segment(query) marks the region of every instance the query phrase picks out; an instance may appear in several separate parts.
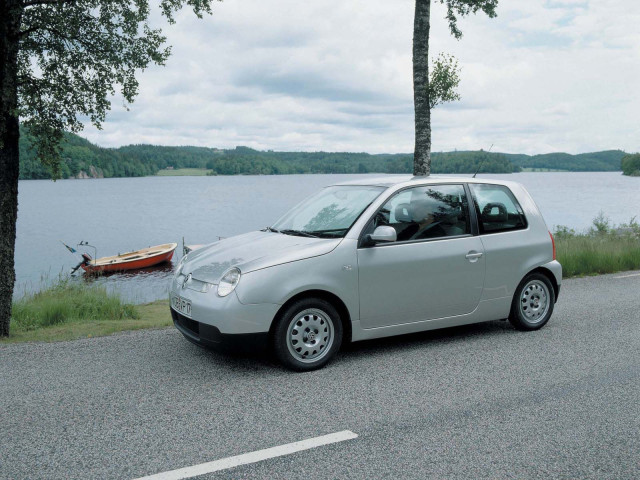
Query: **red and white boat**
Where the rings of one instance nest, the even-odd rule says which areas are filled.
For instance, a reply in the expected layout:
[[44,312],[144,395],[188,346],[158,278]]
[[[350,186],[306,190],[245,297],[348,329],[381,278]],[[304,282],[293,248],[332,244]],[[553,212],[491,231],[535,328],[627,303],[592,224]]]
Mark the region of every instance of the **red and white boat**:
[[145,268],[171,261],[174,251],[177,247],[177,243],[169,243],[109,257],[103,257],[95,260],[85,253],[82,254],[84,261],[80,266],[85,272],[95,274],[109,272],[121,271]]

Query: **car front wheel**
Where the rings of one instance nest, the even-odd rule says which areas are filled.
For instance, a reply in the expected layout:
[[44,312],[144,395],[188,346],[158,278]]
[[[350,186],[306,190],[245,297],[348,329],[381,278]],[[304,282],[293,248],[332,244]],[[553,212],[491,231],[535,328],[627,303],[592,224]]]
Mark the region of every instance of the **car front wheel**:
[[343,331],[339,315],[331,303],[319,298],[308,298],[296,301],[283,312],[278,319],[273,332],[273,350],[279,361],[288,368],[299,371],[308,371],[320,368],[327,364],[339,349],[342,341]]
[[555,293],[552,285],[550,281],[545,275],[538,273],[531,273],[524,278],[516,290],[512,303],[509,319],[513,326],[517,329],[526,331],[537,330],[546,324],[550,318],[553,312],[555,301]]

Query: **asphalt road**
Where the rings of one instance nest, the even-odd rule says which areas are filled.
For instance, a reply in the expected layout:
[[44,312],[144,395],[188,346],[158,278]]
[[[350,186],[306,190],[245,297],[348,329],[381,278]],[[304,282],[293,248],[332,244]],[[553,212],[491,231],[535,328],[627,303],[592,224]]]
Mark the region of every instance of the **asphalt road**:
[[205,478],[308,479],[347,478],[616,478],[640,479],[640,271],[565,281],[554,317],[542,331],[521,333],[502,321],[355,344],[344,351],[325,370],[304,374],[287,372],[266,360],[228,357],[198,349],[173,329],[132,333],[56,344],[5,345],[0,348],[0,477],[14,480],[26,478],[131,479],[345,430],[355,431],[359,438],[198,477]]

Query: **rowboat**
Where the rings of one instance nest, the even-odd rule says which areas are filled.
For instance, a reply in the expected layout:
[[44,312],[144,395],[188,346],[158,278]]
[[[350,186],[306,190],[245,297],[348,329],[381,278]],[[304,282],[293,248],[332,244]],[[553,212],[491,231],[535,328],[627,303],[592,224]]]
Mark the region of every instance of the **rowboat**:
[[103,257],[95,260],[85,253],[82,254],[84,261],[81,266],[85,272],[94,274],[99,273],[129,270],[145,268],[153,266],[170,261],[177,246],[177,243],[169,243],[108,257]]

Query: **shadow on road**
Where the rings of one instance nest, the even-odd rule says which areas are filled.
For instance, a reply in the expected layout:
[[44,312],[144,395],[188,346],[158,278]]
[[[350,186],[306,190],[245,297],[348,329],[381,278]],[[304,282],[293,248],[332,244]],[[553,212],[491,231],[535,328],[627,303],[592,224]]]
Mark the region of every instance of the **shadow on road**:
[[425,343],[445,343],[462,341],[466,338],[478,336],[488,336],[510,334],[518,334],[507,321],[492,321],[482,323],[446,328],[403,335],[382,338],[357,342],[343,346],[342,350],[350,354],[367,353],[382,351],[394,352],[408,349],[423,348]]
[[[475,336],[485,338],[500,335],[519,335],[507,321],[493,321],[483,323],[461,326],[358,342],[344,345],[333,363],[343,364],[380,354],[390,356],[402,352],[409,352],[438,344],[442,344],[468,341]],[[206,349],[192,344],[180,338],[181,347],[184,351],[183,356],[189,357],[200,355],[216,369],[224,369],[229,373],[236,374],[286,372],[277,362],[270,353],[258,352],[254,353],[220,352]]]

